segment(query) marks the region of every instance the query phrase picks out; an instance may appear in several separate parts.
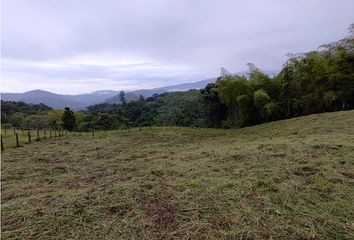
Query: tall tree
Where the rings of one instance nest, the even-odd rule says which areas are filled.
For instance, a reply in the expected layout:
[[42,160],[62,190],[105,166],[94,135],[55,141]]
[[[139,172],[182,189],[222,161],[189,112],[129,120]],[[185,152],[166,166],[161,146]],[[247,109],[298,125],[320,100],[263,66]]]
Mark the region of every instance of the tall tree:
[[64,110],[62,117],[62,121],[63,129],[67,130],[72,131],[76,129],[76,121],[75,116],[72,110],[68,107],[67,106]]
[[120,91],[119,96],[120,101],[122,105],[125,105],[126,104],[126,100],[125,93],[124,91]]

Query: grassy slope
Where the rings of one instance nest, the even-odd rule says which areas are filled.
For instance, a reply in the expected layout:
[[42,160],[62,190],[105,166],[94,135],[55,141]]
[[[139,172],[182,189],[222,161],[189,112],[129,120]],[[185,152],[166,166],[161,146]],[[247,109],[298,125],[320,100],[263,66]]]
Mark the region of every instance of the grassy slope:
[[16,149],[8,149],[2,155],[2,239],[21,237],[37,239],[57,238],[118,239],[158,239],[165,238],[188,239],[280,238],[296,239],[323,238],[354,239],[354,111],[314,115],[236,130],[173,128],[156,128],[97,138],[71,136],[38,142]]

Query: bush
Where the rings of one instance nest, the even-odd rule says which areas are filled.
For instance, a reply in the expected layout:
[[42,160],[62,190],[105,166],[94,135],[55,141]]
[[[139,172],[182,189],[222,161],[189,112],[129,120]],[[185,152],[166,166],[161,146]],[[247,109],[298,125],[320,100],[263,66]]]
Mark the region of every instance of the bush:
[[83,132],[87,132],[91,131],[94,127],[94,124],[91,122],[84,122],[80,123],[78,127],[78,131]]

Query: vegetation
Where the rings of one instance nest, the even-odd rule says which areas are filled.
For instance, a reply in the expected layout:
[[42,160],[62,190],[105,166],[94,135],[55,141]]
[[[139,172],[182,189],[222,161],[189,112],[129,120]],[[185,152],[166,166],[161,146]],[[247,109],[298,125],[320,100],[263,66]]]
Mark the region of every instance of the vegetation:
[[39,115],[50,110],[51,110],[51,108],[43,104],[27,104],[23,102],[19,102],[5,101],[1,100],[1,118],[2,128],[19,127],[26,121],[30,121],[30,119],[25,119],[31,115],[35,115],[37,114]]
[[19,148],[8,149],[2,153],[2,239],[47,239],[54,238],[99,239],[353,239],[354,205],[353,183],[354,161],[354,110],[341,112],[318,114],[238,129],[198,129],[174,127],[156,127],[139,130],[112,132],[92,138],[89,134],[71,135],[46,140],[45,144],[38,142]]

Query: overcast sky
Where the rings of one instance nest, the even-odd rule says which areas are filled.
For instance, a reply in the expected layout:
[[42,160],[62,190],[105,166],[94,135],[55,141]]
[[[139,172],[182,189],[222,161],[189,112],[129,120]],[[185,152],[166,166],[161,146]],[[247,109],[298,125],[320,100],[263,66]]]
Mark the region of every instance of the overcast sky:
[[260,68],[266,70],[280,70],[286,58],[286,54],[313,50],[322,44],[338,40],[347,35],[349,25],[354,22],[354,0],[348,0],[206,0],[53,0],[1,0],[1,91],[10,92],[20,92],[36,89],[42,89],[58,93],[80,93],[106,89],[123,90],[150,88],[200,80],[219,75],[220,67],[224,67],[233,72],[247,70],[246,63],[251,62]]

